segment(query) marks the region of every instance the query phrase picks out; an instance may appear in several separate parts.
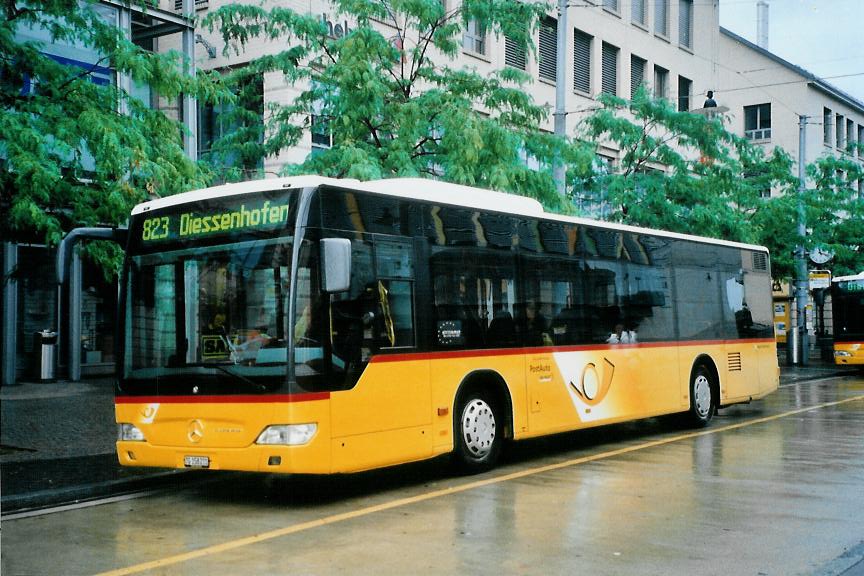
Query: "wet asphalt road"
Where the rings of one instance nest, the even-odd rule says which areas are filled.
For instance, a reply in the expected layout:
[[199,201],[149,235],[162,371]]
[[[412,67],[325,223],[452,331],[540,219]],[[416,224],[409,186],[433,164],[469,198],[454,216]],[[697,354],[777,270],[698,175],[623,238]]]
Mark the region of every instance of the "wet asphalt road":
[[656,419],[516,444],[501,467],[486,475],[453,478],[443,462],[435,461],[357,475],[323,478],[201,474],[201,484],[185,481],[175,489],[138,498],[32,517],[2,518],[2,575],[115,574],[670,574],[864,574],[864,378],[846,376],[785,386],[765,400],[724,410],[706,430],[681,429],[674,419]]

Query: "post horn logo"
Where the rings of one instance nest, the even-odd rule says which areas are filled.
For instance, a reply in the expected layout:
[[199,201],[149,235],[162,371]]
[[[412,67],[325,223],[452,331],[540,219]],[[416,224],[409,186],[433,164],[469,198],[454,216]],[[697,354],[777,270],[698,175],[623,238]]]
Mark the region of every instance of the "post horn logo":
[[570,385],[587,405],[592,406],[598,405],[605,397],[610,389],[614,373],[615,366],[608,359],[604,358],[602,373],[602,381],[597,367],[594,363],[588,363],[583,370],[580,381],[577,384],[570,380]]
[[196,419],[189,422],[187,429],[187,438],[191,443],[196,444],[200,442],[203,437],[204,433],[204,425],[200,420]]

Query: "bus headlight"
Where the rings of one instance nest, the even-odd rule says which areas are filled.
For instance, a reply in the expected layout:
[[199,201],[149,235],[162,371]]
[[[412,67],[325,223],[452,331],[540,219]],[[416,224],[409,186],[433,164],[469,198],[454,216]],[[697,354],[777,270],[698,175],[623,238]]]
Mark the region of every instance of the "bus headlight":
[[317,423],[308,423],[306,424],[280,425],[268,426],[259,436],[256,441],[256,444],[267,445],[303,445],[308,443],[314,436],[317,431]]
[[146,440],[142,431],[134,425],[129,423],[119,423],[117,427],[117,437],[118,441],[131,441],[142,442]]
[[837,357],[850,357],[853,355],[849,352],[844,350],[838,350],[834,352],[834,356]]

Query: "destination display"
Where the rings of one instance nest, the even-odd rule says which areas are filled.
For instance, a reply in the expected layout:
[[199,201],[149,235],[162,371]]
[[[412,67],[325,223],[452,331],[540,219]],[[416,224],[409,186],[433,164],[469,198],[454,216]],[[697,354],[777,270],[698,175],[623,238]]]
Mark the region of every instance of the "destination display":
[[234,200],[230,203],[220,202],[205,206],[198,206],[192,211],[187,204],[182,212],[174,214],[160,214],[146,218],[141,222],[140,239],[142,245],[200,238],[232,233],[277,229],[285,226],[289,220],[290,205],[287,199],[269,200],[246,198],[242,200]]
[[855,281],[841,281],[837,283],[837,287],[840,292],[853,293],[864,293],[864,281],[859,280]]

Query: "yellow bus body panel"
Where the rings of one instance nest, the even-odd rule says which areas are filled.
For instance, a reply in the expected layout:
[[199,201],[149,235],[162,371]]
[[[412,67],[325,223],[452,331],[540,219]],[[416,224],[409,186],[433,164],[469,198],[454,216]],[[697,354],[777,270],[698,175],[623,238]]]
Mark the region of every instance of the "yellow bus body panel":
[[[453,450],[454,416],[459,385],[480,372],[504,382],[510,396],[512,429],[508,435],[520,439],[688,410],[690,377],[694,363],[708,357],[717,370],[721,405],[758,399],[777,389],[780,380],[774,339],[665,344],[642,343],[565,348],[548,348],[421,354],[374,358],[352,390],[260,399],[260,397],[154,398],[139,402],[132,398],[117,398],[116,421],[135,424],[144,434],[146,442],[117,442],[118,456],[123,465],[183,468],[188,456],[207,456],[210,469],[300,473],[352,472],[425,459]],[[254,442],[268,425],[317,423],[317,433],[303,446],[260,446]]]
[[[864,365],[864,344],[860,343],[855,343],[835,342],[834,344],[835,358],[835,364],[840,365]],[[835,352],[844,352],[848,354],[848,356],[845,355],[839,356]]]
[[[330,401],[325,399],[302,402],[233,402],[226,396],[223,401],[168,402],[116,403],[115,408],[117,423],[132,423],[142,431],[146,442],[117,441],[119,463],[129,466],[151,466],[183,469],[186,456],[205,456],[209,458],[209,469],[284,472],[330,473]],[[254,444],[258,436],[269,424],[313,423],[318,425],[316,434],[308,444],[300,446],[265,446]],[[271,457],[281,457],[279,466],[268,465]]]

